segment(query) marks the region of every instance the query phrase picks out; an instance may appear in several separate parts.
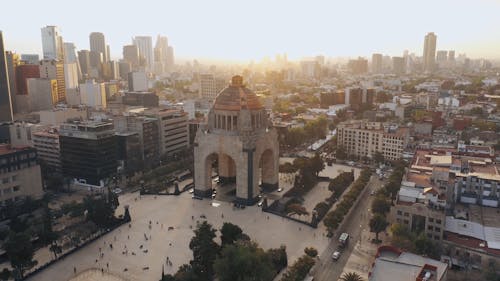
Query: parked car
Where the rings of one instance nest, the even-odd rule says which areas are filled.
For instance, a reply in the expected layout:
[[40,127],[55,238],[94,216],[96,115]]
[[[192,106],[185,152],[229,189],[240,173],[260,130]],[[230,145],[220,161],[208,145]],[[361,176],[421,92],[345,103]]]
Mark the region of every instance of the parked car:
[[279,189],[276,191],[281,192],[283,191],[283,188],[277,188]]
[[257,205],[259,206],[257,207],[261,207],[263,204],[263,200],[259,201]]
[[193,188],[189,190],[189,193],[192,194],[194,193],[194,188]]

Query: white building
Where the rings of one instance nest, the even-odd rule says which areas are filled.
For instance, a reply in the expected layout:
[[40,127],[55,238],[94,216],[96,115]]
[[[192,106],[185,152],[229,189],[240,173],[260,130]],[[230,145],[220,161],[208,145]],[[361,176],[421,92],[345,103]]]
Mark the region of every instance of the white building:
[[145,60],[147,66],[149,70],[153,66],[154,58],[153,46],[152,41],[152,37],[150,36],[137,36],[133,38],[133,44],[137,46],[139,50],[139,55],[143,57]]
[[104,83],[97,83],[93,80],[87,80],[86,84],[80,84],[80,90],[81,100],[82,104],[98,109],[102,109],[106,108],[106,100],[105,87]]
[[43,56],[44,59],[51,59],[64,60],[64,51],[63,40],[60,34],[57,26],[47,26],[41,29],[42,42]]
[[128,75],[128,83],[129,91],[134,92],[148,91],[148,80],[147,76],[145,72],[130,72]]
[[66,90],[71,89],[76,89],[78,86],[78,76],[79,78],[78,71],[78,66],[76,62],[74,63],[70,63],[64,64],[64,74],[65,84]]

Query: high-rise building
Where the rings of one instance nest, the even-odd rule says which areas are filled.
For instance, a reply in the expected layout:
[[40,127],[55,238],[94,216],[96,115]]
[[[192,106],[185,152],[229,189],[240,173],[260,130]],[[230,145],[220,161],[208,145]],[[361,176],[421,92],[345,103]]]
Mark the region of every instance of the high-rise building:
[[69,64],[64,64],[64,71],[65,85],[66,89],[76,89],[78,86],[79,79],[78,71],[78,67],[77,63],[67,63]]
[[57,129],[50,128],[45,130],[39,131],[32,134],[33,142],[34,146],[37,150],[38,156],[39,159],[43,160],[44,165],[49,168],[56,173],[61,173],[60,147],[59,146],[59,134]]
[[36,66],[39,62],[39,55],[37,54],[21,54],[21,59],[24,63],[29,64],[36,64]]
[[59,102],[58,97],[58,85],[57,80],[53,79],[45,78],[27,78],[28,96],[16,96],[19,97],[26,97],[25,102],[26,100],[27,106],[23,106],[24,112],[29,112],[45,110],[49,110],[53,108],[55,104]]
[[222,79],[218,79],[212,74],[200,74],[199,77],[199,97],[209,100],[215,100],[215,99],[217,95],[226,85],[225,81]]
[[85,122],[78,122],[68,123],[61,125],[59,133],[59,138],[61,158],[61,162],[64,175],[74,179],[75,184],[86,186],[93,188],[104,188],[104,182],[111,177],[117,172],[117,162],[115,132],[113,123],[104,121],[87,121]]
[[128,75],[132,70],[132,66],[130,62],[124,61],[120,61],[118,66],[119,68],[119,75],[121,79],[126,80],[128,79]]
[[372,53],[371,71],[371,72],[375,74],[383,72],[382,71],[382,62],[383,58],[382,54],[376,53],[374,53],[373,55]]
[[423,58],[423,68],[425,72],[431,72],[433,71],[435,67],[436,45],[437,36],[432,32],[429,32],[425,37],[424,45]]
[[47,26],[41,29],[42,40],[43,58],[46,59],[53,59],[63,61],[64,59],[64,49],[62,36],[60,34],[57,26]]
[[167,69],[171,70],[174,65],[175,65],[174,50],[172,46],[168,46],[167,50],[167,54],[166,63]]
[[10,89],[8,72],[6,56],[3,39],[3,34],[0,30],[0,122],[13,122],[13,113],[11,92]]
[[9,80],[9,84],[11,95],[11,100],[17,94],[16,77],[16,69],[20,64],[20,56],[17,54],[10,51],[7,51],[5,55],[6,55],[7,68]]
[[183,110],[171,109],[152,109],[144,114],[155,118],[159,120],[159,149],[160,155],[169,155],[189,147],[188,113],[181,111]]
[[123,60],[129,63],[134,67],[140,66],[139,65],[139,50],[137,46],[135,45],[127,45],[123,46]]
[[[74,44],[75,43],[65,42],[64,45],[65,52],[65,56],[64,60],[65,66],[68,64],[74,64],[76,65],[76,69],[77,79],[81,79],[82,77],[82,73],[78,57],[77,58],[76,48]],[[66,71],[66,66],[65,68],[65,73]]]
[[82,77],[87,76],[88,76],[89,71],[90,67],[90,52],[87,50],[81,50],[79,51],[78,52],[78,58],[80,66],[81,71],[82,73]]
[[137,36],[133,38],[133,44],[137,46],[139,51],[140,56],[142,56],[145,60],[145,62],[148,70],[149,69],[153,66],[154,59],[154,56],[152,44],[152,40],[151,36]]
[[404,57],[393,57],[392,59],[393,65],[392,69],[394,74],[400,75],[404,74],[406,70],[405,67],[405,61]]
[[102,109],[106,108],[106,95],[104,83],[97,83],[93,80],[87,80],[85,84],[80,84],[81,103],[88,106],[98,109]]
[[439,64],[440,63],[444,62],[448,60],[448,52],[445,50],[438,50],[436,54],[436,60]]
[[364,74],[368,72],[368,61],[365,59],[360,57],[357,59],[348,61],[348,67],[353,74]]
[[143,91],[147,91],[148,89],[148,81],[147,76],[145,72],[129,72],[128,75],[128,85],[129,91],[136,92]]
[[99,32],[92,32],[89,37],[90,45],[90,51],[99,52],[102,54],[103,63],[109,61],[109,58],[104,34]]
[[95,51],[91,51],[89,52],[90,64],[89,73],[89,77],[94,78],[100,78],[102,74],[103,56],[101,52]]
[[56,103],[63,102],[66,100],[66,87],[63,61],[49,60],[43,59],[45,60],[40,61],[40,78],[57,79],[57,99]]
[[36,64],[29,64],[19,65],[16,69],[16,79],[17,91],[17,95],[26,95],[28,94],[27,85],[27,79],[30,78],[40,78],[40,69],[38,63]]
[[448,53],[448,61],[453,62],[455,61],[455,52],[454,50],[450,50]]

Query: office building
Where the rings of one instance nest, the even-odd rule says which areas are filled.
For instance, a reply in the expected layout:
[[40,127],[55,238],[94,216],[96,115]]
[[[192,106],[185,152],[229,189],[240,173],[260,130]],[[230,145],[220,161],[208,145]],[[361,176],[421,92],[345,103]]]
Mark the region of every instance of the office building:
[[37,162],[37,152],[35,148],[28,147],[24,146],[20,147],[12,146],[9,144],[0,144],[0,201],[0,205],[7,206],[18,201],[23,200],[27,197],[30,197],[34,199],[41,199],[43,195],[41,172],[40,167]]
[[132,64],[128,62],[123,60],[124,61],[120,61],[118,65],[120,78],[123,80],[128,80],[128,75],[132,70]]
[[455,60],[455,52],[454,50],[450,50],[449,52],[448,50],[448,61],[450,62],[454,62]]
[[184,149],[188,147],[189,145],[188,117],[187,113],[176,109],[159,109],[151,109],[145,112],[145,115],[155,118],[159,121],[159,151],[162,156],[171,154]]
[[62,102],[66,102],[66,87],[64,69],[64,65],[62,61],[48,60],[45,59],[40,61],[40,78],[54,79],[57,80],[57,98],[56,103]]
[[0,30],[0,122],[13,122],[13,115],[12,100],[9,82],[9,78],[7,64],[6,53],[4,47],[3,34]]
[[133,44],[136,45],[139,51],[140,56],[144,58],[147,69],[151,69],[152,65],[153,67],[154,57],[152,43],[152,38],[149,36],[137,36],[133,38]]
[[65,86],[66,90],[71,89],[75,89],[78,87],[79,77],[78,71],[78,67],[77,63],[67,63],[69,64],[64,64],[64,70]]
[[42,43],[43,55],[43,59],[48,60],[57,60],[63,62],[64,60],[64,51],[63,40],[61,35],[57,26],[47,26],[41,29]]
[[166,62],[168,55],[168,39],[167,37],[158,35],[155,47],[155,61]]
[[130,114],[123,116],[117,116],[113,119],[114,121],[115,127],[118,132],[134,132],[138,134],[139,138],[141,157],[144,167],[150,168],[158,164],[160,155],[159,150],[159,122],[157,118],[150,117],[139,115]]
[[103,57],[102,53],[100,52],[94,51],[90,51],[89,53],[89,57],[90,65],[89,72],[88,74],[90,78],[94,78],[98,79],[101,78],[102,73]]
[[80,84],[80,89],[81,103],[90,107],[97,109],[106,109],[106,95],[104,83],[96,83],[95,80],[87,80],[85,84]]
[[9,84],[11,96],[11,100],[17,94],[16,75],[16,68],[20,65],[21,61],[20,62],[20,57],[18,54],[8,51],[7,51],[5,55],[6,55],[7,68],[9,80]]
[[26,122],[19,122],[17,121],[9,125],[10,139],[10,144],[14,146],[29,146],[33,147],[34,143],[33,142],[33,134],[40,131],[47,129],[48,125],[30,123]]
[[348,62],[348,67],[352,74],[358,75],[362,74],[366,74],[368,71],[368,62],[366,59],[359,57],[358,59],[350,60]]
[[159,105],[159,97],[153,92],[125,92],[124,96],[122,98],[122,103],[126,105],[132,106],[153,107],[158,107]]
[[75,185],[93,188],[104,188],[105,184],[105,180],[110,178],[117,173],[117,157],[115,133],[113,123],[104,121],[94,121],[76,122],[67,123],[60,126],[59,137],[62,169],[64,176],[72,178]]
[[447,61],[448,59],[448,52],[445,50],[438,50],[436,54],[436,60],[438,64],[442,64],[442,63]]
[[406,70],[405,60],[404,57],[392,57],[392,63],[393,63],[392,67],[393,73],[397,75],[401,75],[405,74]]
[[[19,96],[17,98],[26,97],[27,102],[26,107],[28,112],[38,111],[43,110],[49,110],[53,108],[60,100],[58,98],[58,85],[57,80],[53,79],[45,78],[27,78],[28,96]],[[24,106],[24,103],[21,105]]]
[[143,163],[142,159],[140,139],[138,132],[118,132],[115,134],[117,145],[117,158],[119,165],[126,175],[133,176],[137,172],[141,171],[143,167]]
[[78,52],[78,59],[80,67],[82,73],[82,77],[88,76],[89,71],[90,67],[90,52],[87,50],[81,50],[79,51]]
[[372,69],[372,73],[377,74],[382,72],[382,64],[383,58],[382,54],[381,54],[376,53],[372,55],[372,63],[371,65]]
[[199,77],[199,97],[205,99],[212,101],[215,100],[215,99],[217,95],[226,85],[227,84],[224,79],[217,78],[212,74],[200,74]]
[[109,57],[105,40],[105,37],[103,33],[97,32],[93,32],[89,34],[90,47],[90,51],[98,52],[102,54],[102,60],[103,62],[107,62],[109,61]]
[[305,60],[300,62],[300,63],[302,74],[305,78],[313,79],[314,78],[319,78],[320,72],[320,67],[319,63],[315,60]]
[[16,67],[16,79],[17,95],[28,95],[27,83],[27,79],[30,78],[40,78],[40,68],[37,61],[37,64],[23,64]]
[[172,70],[172,69],[175,64],[174,50],[172,46],[168,46],[167,50],[166,65],[166,66],[168,70]]
[[26,64],[33,64],[38,65],[40,59],[38,54],[21,54],[21,61],[22,61]]
[[135,68],[137,68],[140,64],[140,59],[139,50],[137,46],[135,45],[127,45],[123,46],[123,59],[124,61],[129,63]]
[[128,85],[129,91],[134,92],[144,91],[148,91],[149,87],[148,86],[148,80],[147,76],[145,72],[129,72],[128,75]]
[[47,129],[39,131],[32,133],[33,145],[37,150],[38,158],[43,161],[43,165],[50,171],[60,174],[62,171],[60,156],[59,138],[59,134],[57,129],[53,128],[47,128]]
[[434,71],[435,67],[436,45],[437,36],[432,32],[429,32],[425,37],[424,43],[423,60],[423,66],[424,72],[430,72]]
[[348,155],[353,155],[359,157],[373,157],[376,151],[381,153],[386,160],[394,160],[401,159],[405,148],[409,141],[409,132],[408,128],[398,127],[397,125],[377,122],[368,122],[365,120],[351,120],[339,124],[337,130],[338,143],[344,147]]

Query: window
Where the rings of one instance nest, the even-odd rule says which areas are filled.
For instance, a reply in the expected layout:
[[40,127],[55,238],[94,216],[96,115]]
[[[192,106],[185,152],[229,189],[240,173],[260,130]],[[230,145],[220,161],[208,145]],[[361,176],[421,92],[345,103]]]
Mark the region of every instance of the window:
[[430,221],[428,222],[432,222],[430,223],[434,222],[434,219],[432,218],[427,219]]
[[434,236],[435,241],[436,240],[440,240],[440,237],[438,236]]
[[16,192],[20,190],[20,186],[18,185],[13,187],[13,191]]
[[441,224],[441,219],[436,219],[436,223],[439,224]]
[[405,217],[408,217],[409,215],[408,211],[407,213],[406,211],[404,214]]
[[9,178],[3,178],[2,181],[3,184],[5,184],[9,182]]
[[402,221],[405,223],[403,224],[409,224],[409,221],[407,220]]
[[402,215],[402,211],[399,211],[398,209],[397,214],[398,215]]
[[442,230],[438,227],[436,227],[435,230],[436,232],[440,232]]
[[433,230],[433,226],[428,226],[427,229],[431,231]]

